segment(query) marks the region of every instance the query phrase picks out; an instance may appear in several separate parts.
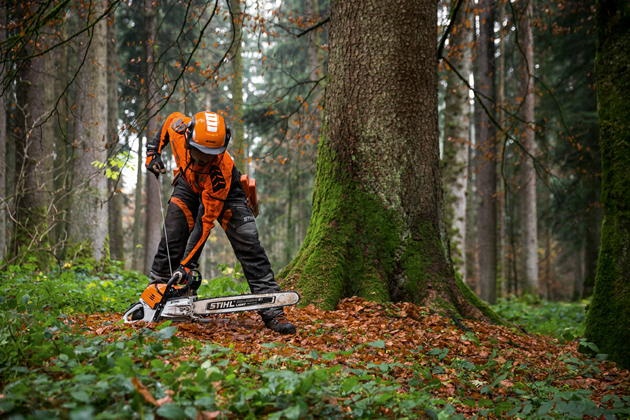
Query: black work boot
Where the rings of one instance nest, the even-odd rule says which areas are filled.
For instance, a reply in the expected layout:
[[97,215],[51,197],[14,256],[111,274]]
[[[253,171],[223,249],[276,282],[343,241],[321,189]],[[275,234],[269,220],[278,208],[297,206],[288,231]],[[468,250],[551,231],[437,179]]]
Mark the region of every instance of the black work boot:
[[277,315],[269,320],[265,322],[265,326],[270,329],[276,332],[283,334],[296,334],[296,329],[294,325],[288,321],[283,311]]

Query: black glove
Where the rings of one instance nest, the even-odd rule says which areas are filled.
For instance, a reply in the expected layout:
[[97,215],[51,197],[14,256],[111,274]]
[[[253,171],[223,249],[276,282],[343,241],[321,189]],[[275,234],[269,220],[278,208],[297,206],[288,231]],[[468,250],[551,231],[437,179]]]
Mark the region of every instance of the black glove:
[[181,284],[187,282],[189,274],[191,269],[188,268],[180,265],[173,273],[173,276],[179,276],[179,280],[175,283],[177,284]]
[[159,178],[160,173],[165,174],[166,170],[160,155],[156,150],[152,150],[148,149],[147,152],[146,164],[145,165],[147,170],[153,173]]

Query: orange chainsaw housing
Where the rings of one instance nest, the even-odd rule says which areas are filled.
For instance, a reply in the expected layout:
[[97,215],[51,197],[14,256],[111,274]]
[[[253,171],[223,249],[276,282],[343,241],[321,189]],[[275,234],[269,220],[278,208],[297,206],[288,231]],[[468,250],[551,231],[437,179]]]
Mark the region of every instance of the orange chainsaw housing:
[[[167,285],[163,283],[149,285],[143,292],[141,298],[145,302],[152,308],[150,309],[155,309],[155,306],[161,302],[164,296],[164,292]],[[180,289],[185,286],[173,286],[174,289]]]

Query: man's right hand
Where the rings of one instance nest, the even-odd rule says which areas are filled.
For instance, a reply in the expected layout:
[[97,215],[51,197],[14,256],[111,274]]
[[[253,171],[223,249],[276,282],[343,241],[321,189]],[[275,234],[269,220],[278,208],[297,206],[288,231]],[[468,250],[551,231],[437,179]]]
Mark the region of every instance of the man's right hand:
[[145,165],[147,170],[154,173],[158,178],[160,174],[165,174],[166,170],[165,166],[162,161],[160,154],[153,150],[148,150],[147,153],[146,163]]
[[187,281],[190,270],[189,268],[180,265],[173,273],[173,276],[179,276],[179,280],[175,283],[181,283]]

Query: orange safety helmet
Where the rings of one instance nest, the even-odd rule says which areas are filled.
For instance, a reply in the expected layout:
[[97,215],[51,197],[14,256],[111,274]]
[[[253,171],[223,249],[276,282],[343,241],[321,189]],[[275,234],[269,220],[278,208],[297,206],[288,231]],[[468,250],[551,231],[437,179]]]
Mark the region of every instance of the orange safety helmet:
[[186,136],[187,149],[193,147],[206,154],[215,155],[222,154],[226,150],[231,137],[230,129],[222,116],[214,112],[203,111],[195,114],[188,125]]

